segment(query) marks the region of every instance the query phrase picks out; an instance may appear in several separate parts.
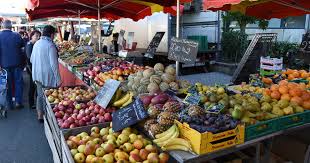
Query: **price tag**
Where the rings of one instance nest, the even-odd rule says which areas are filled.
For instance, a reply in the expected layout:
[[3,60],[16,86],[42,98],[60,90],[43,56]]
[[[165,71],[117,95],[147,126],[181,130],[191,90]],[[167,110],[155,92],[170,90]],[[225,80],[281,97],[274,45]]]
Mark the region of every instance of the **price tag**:
[[201,98],[199,94],[198,93],[194,93],[194,94],[189,93],[185,98],[184,101],[185,103],[193,105],[198,105],[200,101],[200,97]]
[[112,114],[112,125],[113,131],[119,131],[125,128],[135,124],[139,122],[148,117],[148,114],[144,107],[143,103],[142,102],[138,97],[133,103],[124,108],[118,110]]
[[104,85],[99,91],[95,99],[95,102],[102,107],[105,108],[107,107],[113,96],[118,88],[120,84],[120,82],[115,80],[110,79],[106,81]]
[[208,107],[205,106],[205,111],[209,113],[218,114],[226,107],[222,104],[218,104],[216,105],[212,105]]
[[194,41],[183,39],[179,39],[175,37],[174,36],[171,40],[171,44],[169,48],[168,57],[168,59],[181,62],[184,63],[193,63],[197,60],[196,59],[198,51],[198,47],[199,43]]

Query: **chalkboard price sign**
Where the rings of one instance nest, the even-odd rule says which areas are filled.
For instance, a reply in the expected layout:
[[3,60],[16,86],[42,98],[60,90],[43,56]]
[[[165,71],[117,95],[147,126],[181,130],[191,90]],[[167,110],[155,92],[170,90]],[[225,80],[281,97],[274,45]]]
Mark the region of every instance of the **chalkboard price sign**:
[[118,88],[120,84],[120,82],[116,80],[110,79],[106,81],[103,87],[99,90],[97,95],[95,99],[95,102],[102,107],[105,108],[107,107],[113,96]]
[[300,50],[305,53],[310,53],[310,31],[308,31],[304,36],[302,40],[302,42],[300,46]]
[[126,107],[122,109],[118,110],[112,114],[112,127],[115,132],[119,131],[125,128],[135,124],[139,122],[148,117],[147,111],[144,108],[144,106],[142,102],[138,97],[133,103]]
[[165,33],[166,32],[156,32],[156,33],[152,40],[148,46],[148,48],[147,48],[145,56],[151,58],[153,58],[154,55],[163,37]]
[[168,58],[168,59],[181,62],[184,63],[192,63],[196,61],[197,54],[198,50],[198,47],[199,43],[194,41],[183,39],[179,39],[175,37],[174,36],[171,40],[171,44],[169,49]]

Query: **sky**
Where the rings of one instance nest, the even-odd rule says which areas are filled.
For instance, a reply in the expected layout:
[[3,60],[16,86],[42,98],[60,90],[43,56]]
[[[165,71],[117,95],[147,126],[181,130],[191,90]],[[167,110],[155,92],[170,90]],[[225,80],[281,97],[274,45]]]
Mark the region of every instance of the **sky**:
[[0,15],[7,14],[21,14],[25,13],[25,8],[27,0],[0,0]]

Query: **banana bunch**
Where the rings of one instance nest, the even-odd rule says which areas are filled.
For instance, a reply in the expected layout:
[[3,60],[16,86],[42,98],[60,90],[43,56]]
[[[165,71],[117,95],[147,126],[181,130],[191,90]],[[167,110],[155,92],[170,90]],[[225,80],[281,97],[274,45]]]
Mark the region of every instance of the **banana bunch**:
[[[112,106],[113,106],[117,107],[122,108],[128,105],[133,102],[133,93],[131,92],[127,92],[124,96],[114,102],[113,102]],[[117,95],[118,91],[117,93],[116,91],[116,97]]]
[[186,140],[181,138],[177,138],[179,137],[179,131],[177,126],[175,125],[174,125],[164,132],[160,134],[155,135],[155,139],[152,141],[162,148],[162,150],[166,151],[167,150],[178,150],[189,151],[191,150],[191,146],[189,142]]

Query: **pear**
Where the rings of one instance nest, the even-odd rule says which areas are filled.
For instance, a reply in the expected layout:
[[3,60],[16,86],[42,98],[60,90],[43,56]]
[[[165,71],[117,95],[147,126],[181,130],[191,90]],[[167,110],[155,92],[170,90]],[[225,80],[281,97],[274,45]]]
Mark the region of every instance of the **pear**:
[[281,108],[285,108],[289,106],[289,104],[290,104],[288,100],[283,100],[283,99],[279,101],[278,100],[278,104]]

